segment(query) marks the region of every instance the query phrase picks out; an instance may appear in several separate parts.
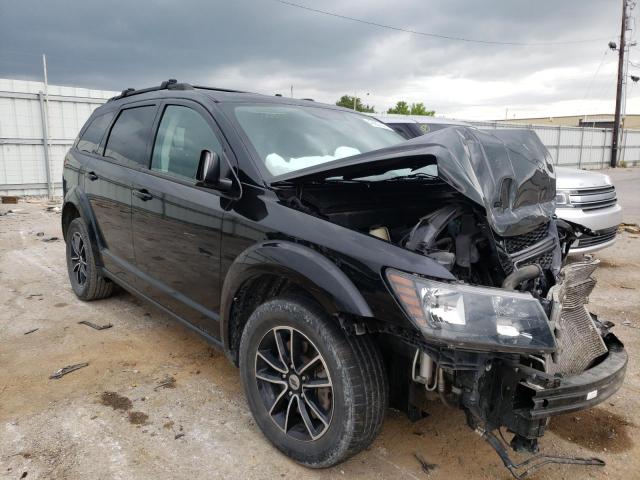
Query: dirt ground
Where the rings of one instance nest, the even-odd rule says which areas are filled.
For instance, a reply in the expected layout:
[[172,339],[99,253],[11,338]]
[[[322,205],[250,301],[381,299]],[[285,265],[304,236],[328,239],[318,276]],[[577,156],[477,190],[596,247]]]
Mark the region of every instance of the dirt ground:
[[[380,436],[369,449],[335,468],[317,472],[298,466],[269,445],[252,420],[241,389],[238,372],[221,353],[159,311],[124,292],[99,302],[83,303],[75,298],[67,279],[59,213],[47,210],[47,202],[22,202],[17,205],[0,205],[0,215],[10,209],[19,211],[0,218],[0,479],[158,479],[273,478],[312,479],[321,478],[504,479],[511,478],[491,448],[465,425],[463,413],[434,403],[427,418],[412,424],[400,413],[389,410]],[[628,348],[630,359],[626,380],[620,392],[593,410],[555,418],[540,445],[543,453],[602,457],[607,467],[546,466],[530,477],[534,479],[583,478],[634,478],[640,467],[640,368],[636,360],[640,350],[640,235],[623,233],[615,246],[596,255],[602,262],[597,274],[599,283],[591,298],[592,310],[617,324],[615,331]],[[614,171],[627,222],[640,222],[640,198],[635,191],[640,181],[640,169]],[[85,362],[89,365],[56,380],[48,377],[60,367]],[[85,320],[101,325],[112,324],[110,329],[96,330],[77,322]],[[416,454],[432,466],[423,471]]]

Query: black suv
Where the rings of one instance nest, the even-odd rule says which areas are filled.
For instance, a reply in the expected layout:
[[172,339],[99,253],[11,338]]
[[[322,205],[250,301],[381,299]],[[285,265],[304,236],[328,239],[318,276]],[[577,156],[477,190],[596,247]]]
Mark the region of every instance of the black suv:
[[589,314],[585,307],[597,262],[588,260],[563,267],[563,257],[572,238],[554,218],[555,178],[549,155],[534,133],[514,130],[485,133],[469,127],[448,128],[408,141],[377,120],[352,111],[315,102],[189,85],[171,80],[155,88],[125,91],[94,111],[64,159],[64,203],[62,221],[71,286],[82,301],[107,297],[116,284],[156,305],[221,348],[239,368],[248,403],[257,423],[269,440],[294,460],[311,467],[329,467],[362,450],[376,437],[389,403],[417,420],[435,399],[466,411],[469,425],[492,444],[508,467],[515,468],[493,432],[505,425],[513,435],[511,447],[534,451],[551,415],[583,409],[602,401],[621,387],[628,358],[622,345],[610,331],[611,324]]

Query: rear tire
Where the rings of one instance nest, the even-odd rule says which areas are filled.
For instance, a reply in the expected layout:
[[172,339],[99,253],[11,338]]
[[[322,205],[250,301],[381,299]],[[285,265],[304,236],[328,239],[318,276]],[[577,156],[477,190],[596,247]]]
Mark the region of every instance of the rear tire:
[[71,222],[67,230],[66,237],[66,253],[68,272],[71,285],[76,296],[82,300],[87,301],[95,300],[105,298],[112,294],[114,285],[111,281],[102,276],[99,271],[86,226],[83,219],[78,217]]
[[299,463],[312,468],[323,468],[332,466],[368,447],[379,432],[388,402],[388,385],[383,363],[376,345],[369,336],[348,336],[319,306],[304,297],[274,299],[259,306],[250,317],[244,329],[239,352],[241,377],[248,403],[257,424],[268,439],[281,451]]

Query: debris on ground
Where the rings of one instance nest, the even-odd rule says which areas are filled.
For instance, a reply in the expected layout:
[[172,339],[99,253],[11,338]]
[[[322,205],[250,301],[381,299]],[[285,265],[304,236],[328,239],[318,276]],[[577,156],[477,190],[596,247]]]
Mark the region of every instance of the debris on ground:
[[78,324],[82,324],[90,327],[96,330],[103,330],[111,328],[113,325],[110,323],[103,325],[98,325],[92,322],[85,320],[81,321],[79,321]]
[[19,199],[19,197],[15,196],[2,196],[2,204],[17,204]]
[[640,234],[640,226],[636,223],[621,223],[618,228],[619,233],[620,232],[627,232],[633,234]]
[[53,373],[48,379],[58,379],[69,373],[85,367],[89,365],[88,361],[87,362],[80,363],[63,367]]
[[436,464],[428,463],[419,453],[415,452],[414,457],[419,463],[423,472],[427,474],[429,474],[432,470],[436,468],[437,466]]
[[45,209],[48,211],[54,212],[55,213],[59,213],[61,210],[60,206],[56,205],[54,206],[49,206]]
[[54,242],[59,240],[59,238],[55,236],[54,236],[47,238],[41,240],[44,242]]
[[111,407],[115,410],[119,410],[126,411],[131,409],[133,405],[130,399],[115,392],[105,391],[100,397],[102,405]]
[[637,288],[630,286],[624,285],[620,285],[620,288],[625,289],[634,290]]
[[40,237],[44,236],[44,232],[38,232],[37,231],[36,236]]
[[29,294],[27,297],[27,299],[30,299],[38,297],[43,297],[43,294],[37,293],[35,294]]
[[175,439],[177,440],[178,439],[185,436],[185,433],[179,433],[175,435],[174,438]]
[[169,376],[162,380],[155,388],[154,386],[154,390],[158,390],[160,388],[175,388],[176,386],[176,380],[173,376]]
[[27,335],[32,333],[38,330],[39,330],[39,328],[35,328],[33,329],[32,329],[24,333],[24,335]]
[[131,411],[133,412],[129,412],[128,417],[130,423],[137,425],[144,425],[148,424],[148,415],[142,412],[136,411]]

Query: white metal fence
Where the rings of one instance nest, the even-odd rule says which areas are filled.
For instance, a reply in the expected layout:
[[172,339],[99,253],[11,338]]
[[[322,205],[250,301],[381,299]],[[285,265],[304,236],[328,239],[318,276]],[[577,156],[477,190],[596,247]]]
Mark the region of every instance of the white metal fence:
[[[49,85],[46,96],[44,83],[40,82],[0,79],[0,195],[61,195],[62,164],[66,152],[72,144],[78,132],[93,110],[117,92]],[[44,147],[47,142],[50,148]]]
[[[62,165],[65,153],[72,144],[78,132],[93,110],[118,92],[49,85],[47,96],[42,82],[0,79],[0,195],[61,195]],[[594,169],[605,168],[609,165],[612,129],[549,126],[532,126],[491,122],[469,122],[483,129],[502,128],[531,128],[536,132],[550,152],[556,164],[573,167]],[[623,135],[620,159],[628,166],[640,164],[640,130],[626,130]]]

